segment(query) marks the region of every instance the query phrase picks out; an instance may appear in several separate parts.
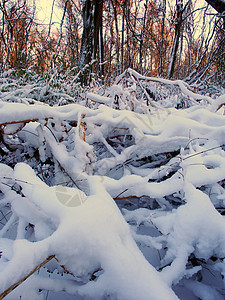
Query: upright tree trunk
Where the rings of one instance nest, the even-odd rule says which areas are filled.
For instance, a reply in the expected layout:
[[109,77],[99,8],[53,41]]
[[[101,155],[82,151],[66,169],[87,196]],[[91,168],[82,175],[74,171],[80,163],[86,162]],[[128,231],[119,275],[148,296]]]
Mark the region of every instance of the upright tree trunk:
[[225,11],[225,1],[223,0],[204,0],[213,7],[217,12],[222,13]]
[[[127,24],[126,28],[127,44],[127,63],[126,68],[128,67],[133,68],[133,61],[131,57],[131,52],[130,41],[131,43],[130,39],[131,35],[128,24]],[[126,15],[125,14],[126,18],[126,23],[128,23],[127,20],[129,21],[130,19],[130,0],[127,0]]]
[[[81,72],[80,80],[83,85],[87,85],[90,81],[90,77],[92,70],[92,64],[93,60],[98,60],[98,64],[103,58],[103,49],[102,26],[102,18],[103,4],[103,0],[84,0],[82,15],[83,19],[83,31],[80,52],[79,60],[78,64]],[[103,67],[100,71],[103,72]]]
[[99,31],[99,76],[100,74],[102,84],[104,84],[104,52],[103,35],[103,30],[102,17],[101,20]]
[[176,4],[177,14],[175,26],[175,33],[172,50],[168,69],[167,78],[171,78],[173,75],[175,68],[175,64],[177,56],[177,52],[178,50],[180,37],[182,24],[183,20],[182,18],[183,12],[183,0],[176,0]]
[[145,34],[146,24],[147,13],[148,5],[148,0],[146,0],[145,7],[144,15],[143,20],[143,24],[142,31],[140,35],[140,39],[139,56],[139,71],[142,75],[143,71],[142,63],[143,55],[143,47]]
[[123,0],[123,7],[122,22],[122,31],[121,46],[121,62],[120,73],[124,72],[123,71],[124,61],[124,41],[125,25],[125,12],[126,0]]
[[163,55],[163,50],[164,32],[165,24],[166,8],[166,0],[163,0],[162,15],[162,20],[161,35],[160,46],[159,63],[159,76],[163,75],[162,74]]
[[183,28],[181,29],[180,44],[179,55],[177,65],[177,76],[175,77],[180,78],[181,72],[181,66],[182,68],[181,62],[183,47]]
[[93,47],[93,42],[92,44],[93,38],[93,1],[91,0],[85,0],[83,6],[82,14],[83,22],[83,29],[81,45],[80,51],[79,60],[78,64],[81,71],[81,77],[80,77],[82,85],[87,85],[88,82],[90,78],[89,79],[90,73],[90,64],[92,59]]
[[102,79],[103,81],[103,75],[104,77],[103,70],[103,59],[104,61],[103,53],[104,49],[103,48],[103,30],[102,26],[103,26],[102,20],[103,10],[103,0],[93,0],[94,4],[94,39],[93,43],[94,47],[93,59],[98,61],[98,69],[96,70]]
[[[120,39],[118,23],[117,12],[117,8],[118,4],[117,0],[115,0],[115,4],[113,0],[112,3],[112,4],[114,11],[115,26],[116,32],[116,52],[117,62],[117,66],[120,66]],[[117,69],[116,73],[118,73],[119,70]]]
[[217,57],[218,55],[217,70],[217,81],[222,85],[224,84],[225,72],[225,65],[224,60],[225,54],[224,56],[225,50],[225,33],[224,35],[225,29],[225,0],[213,0],[215,1],[210,0],[206,0],[206,2],[210,4],[216,11],[222,15],[223,22],[220,29],[217,33],[218,42],[217,49],[218,47],[218,52]]

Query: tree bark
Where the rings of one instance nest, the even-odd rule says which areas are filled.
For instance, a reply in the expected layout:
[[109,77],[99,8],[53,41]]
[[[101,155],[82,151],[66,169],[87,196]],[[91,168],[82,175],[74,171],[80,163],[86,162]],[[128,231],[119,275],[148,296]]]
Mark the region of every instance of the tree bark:
[[93,50],[93,46],[92,42],[93,38],[93,4],[92,0],[85,0],[83,6],[82,14],[83,22],[83,29],[81,45],[80,52],[79,60],[78,64],[81,71],[81,77],[80,75],[81,83],[86,86],[89,80],[90,70],[90,66],[86,66],[91,63]]
[[122,31],[121,46],[121,62],[120,73],[124,72],[123,71],[124,63],[124,41],[125,25],[125,14],[126,0],[124,0],[123,3],[122,12],[123,10],[122,19]]
[[[92,70],[92,60],[98,60],[98,67],[100,62],[103,58],[103,49],[102,26],[102,18],[103,4],[103,0],[84,0],[82,15],[83,19],[83,31],[80,52],[79,60],[78,64],[81,72],[80,78],[82,85],[88,85],[90,81],[90,77]],[[101,68],[101,72],[103,72],[103,68]]]
[[[112,0],[111,0],[114,12],[115,25],[116,35],[116,50],[117,64],[118,68],[120,65],[120,37],[119,33],[118,18],[117,10],[118,8],[118,4],[117,0],[115,0],[115,2]],[[117,75],[119,75],[119,70],[120,72],[119,67],[118,69],[117,67],[116,74]]]
[[175,26],[175,35],[174,39],[173,44],[171,55],[169,65],[167,76],[167,78],[171,78],[173,75],[175,68],[175,64],[177,56],[177,52],[178,50],[180,37],[182,24],[183,20],[182,18],[184,9],[183,8],[183,0],[180,1],[178,0],[176,2],[177,14]]
[[222,13],[225,11],[225,0],[204,0],[213,7],[217,12]]
[[166,9],[166,0],[163,0],[162,15],[161,35],[160,46],[159,63],[159,76],[163,75],[162,74],[163,55],[163,51],[164,31],[165,25]]
[[146,25],[147,14],[148,4],[148,0],[146,0],[145,5],[144,3],[145,9],[143,19],[143,23],[142,30],[140,35],[140,39],[139,56],[139,73],[142,74],[143,74],[142,60],[143,54],[143,49],[145,33]]

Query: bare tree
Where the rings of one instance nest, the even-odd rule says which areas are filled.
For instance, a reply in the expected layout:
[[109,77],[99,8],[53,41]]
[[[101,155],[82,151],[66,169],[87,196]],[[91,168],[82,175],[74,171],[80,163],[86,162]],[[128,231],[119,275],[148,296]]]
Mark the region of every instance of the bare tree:
[[162,74],[162,70],[163,56],[163,51],[164,35],[165,22],[166,14],[166,0],[163,0],[162,3],[162,7],[161,9],[162,13],[162,17],[161,34],[160,46],[159,63],[159,76],[163,75]]
[[35,7],[29,6],[26,0],[11,1],[5,0],[1,0],[0,3],[1,18],[2,18],[0,30],[1,40],[1,59],[5,68],[27,68],[29,56],[28,51],[29,41],[34,19],[34,11]]
[[[90,80],[90,76],[92,68],[92,62],[98,60],[102,65],[103,61],[103,53],[102,22],[103,4],[103,0],[87,0],[83,2],[82,16],[83,20],[83,31],[80,51],[79,60],[79,67],[81,71],[81,76],[80,74],[81,81],[84,85],[88,84]],[[103,72],[103,68],[101,68],[101,72]],[[103,74],[100,75],[103,76]]]
[[167,78],[171,78],[174,72],[176,59],[177,59],[177,54],[181,32],[182,25],[183,21],[183,13],[185,8],[183,6],[183,0],[176,0],[176,13],[175,28],[175,32],[172,50],[170,60],[167,74]]

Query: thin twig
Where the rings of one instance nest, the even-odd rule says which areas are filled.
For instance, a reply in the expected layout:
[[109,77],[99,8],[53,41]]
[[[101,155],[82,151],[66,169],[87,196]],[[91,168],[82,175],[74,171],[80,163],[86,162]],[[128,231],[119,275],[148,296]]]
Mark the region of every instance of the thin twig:
[[57,143],[59,142],[53,131],[49,126],[45,124],[45,127],[50,131]]
[[46,264],[56,256],[54,255],[52,255],[50,256],[37,266],[28,274],[24,277],[12,285],[6,290],[1,294],[0,295],[0,300],[1,300],[10,293],[17,287],[21,284],[33,274]]
[[196,140],[204,140],[202,139],[206,140],[210,140],[207,138],[198,138],[200,137],[191,139],[185,147],[184,150],[188,149],[189,144]]
[[129,188],[126,189],[117,195],[114,199],[117,199],[121,194],[125,193],[128,189]]
[[222,145],[214,147],[204,150],[201,151],[197,153],[192,154],[182,159],[184,160],[188,159],[192,157],[196,156],[209,151],[214,150],[221,147],[225,146],[225,144]]

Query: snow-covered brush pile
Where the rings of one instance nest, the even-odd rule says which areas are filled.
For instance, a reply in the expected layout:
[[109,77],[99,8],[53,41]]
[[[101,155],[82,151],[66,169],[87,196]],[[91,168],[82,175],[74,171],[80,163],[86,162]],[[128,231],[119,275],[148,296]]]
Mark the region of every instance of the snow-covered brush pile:
[[[224,299],[225,291],[224,281],[225,271],[225,168],[225,126],[224,111],[225,95],[214,100],[210,97],[196,94],[182,81],[175,82],[180,94],[189,99],[189,107],[179,110],[148,98],[147,83],[153,78],[145,78],[129,69],[129,86],[121,85],[128,73],[119,78],[117,84],[107,90],[102,96],[90,92],[86,96],[86,106],[75,104],[51,107],[46,104],[11,103],[7,101],[0,101],[0,281],[0,298],[13,299],[153,299]],[[162,84],[174,84],[162,80]]]
[[150,77],[144,76],[131,69],[128,69],[116,79],[116,84],[119,84],[125,87],[132,95],[132,91],[135,91],[139,103],[137,107],[140,107],[140,102],[143,102],[143,99],[148,104],[154,107],[158,107],[163,106],[164,108],[168,107],[185,108],[192,106],[200,102],[202,105],[205,101],[206,104],[211,102],[211,98],[209,97],[211,94],[209,91],[213,90],[215,95],[219,96],[223,94],[223,90],[215,87],[208,90],[205,89],[200,86],[190,86],[185,82],[181,80],[169,80],[160,78]]
[[21,71],[14,69],[0,73],[0,100],[4,101],[20,103],[31,104],[43,102],[52,105],[62,105],[67,103],[82,102],[84,99],[83,93],[85,92],[86,88],[81,87],[81,86],[77,81],[73,69],[63,74],[57,71],[50,71],[44,76],[36,73],[31,70],[27,70]]

